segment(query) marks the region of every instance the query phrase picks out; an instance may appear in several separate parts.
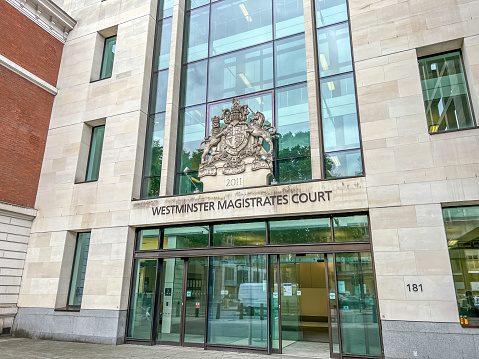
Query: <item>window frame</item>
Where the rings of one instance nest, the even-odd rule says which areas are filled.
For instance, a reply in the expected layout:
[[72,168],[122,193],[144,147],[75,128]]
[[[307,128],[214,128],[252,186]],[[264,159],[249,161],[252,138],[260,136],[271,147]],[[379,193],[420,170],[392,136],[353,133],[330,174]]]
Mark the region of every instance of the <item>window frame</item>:
[[[461,48],[457,48],[459,49],[450,50],[417,57],[418,67],[419,71],[419,61],[425,59],[437,56],[446,55],[451,53],[458,52],[461,63],[462,69],[462,73],[464,77],[467,93],[470,109],[472,117],[473,126],[442,131],[429,132],[429,127],[427,119],[427,114],[424,107],[424,97],[421,93],[424,111],[424,114],[426,119],[427,131],[429,135],[435,135],[454,132],[470,130],[479,128],[478,122],[477,122],[474,110],[473,101],[472,102],[471,92],[465,68],[463,52]],[[423,91],[421,83],[421,92]],[[420,72],[419,77],[420,79]],[[478,324],[479,327],[479,321]]]

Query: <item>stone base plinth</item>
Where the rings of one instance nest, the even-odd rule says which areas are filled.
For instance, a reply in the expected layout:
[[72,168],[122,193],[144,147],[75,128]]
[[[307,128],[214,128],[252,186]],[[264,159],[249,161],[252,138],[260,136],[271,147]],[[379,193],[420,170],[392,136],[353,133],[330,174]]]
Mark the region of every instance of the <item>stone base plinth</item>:
[[272,174],[271,170],[266,168],[255,170],[251,170],[252,164],[247,164],[245,172],[239,174],[229,175],[223,174],[222,168],[218,168],[216,176],[205,176],[201,178],[203,185],[203,192],[219,191],[229,189],[234,189],[267,185],[270,177]]

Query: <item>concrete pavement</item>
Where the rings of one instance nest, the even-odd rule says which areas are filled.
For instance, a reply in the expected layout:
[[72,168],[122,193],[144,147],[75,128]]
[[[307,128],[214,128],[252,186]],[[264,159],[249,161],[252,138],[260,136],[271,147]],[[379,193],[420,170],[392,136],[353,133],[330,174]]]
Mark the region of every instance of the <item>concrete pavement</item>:
[[[88,359],[101,358],[144,358],[205,359],[219,359],[238,358],[242,359],[257,358],[262,358],[266,359],[269,357],[259,353],[245,353],[210,350],[206,351],[202,349],[160,345],[154,346],[133,345],[129,344],[115,346],[98,344],[44,340],[38,340],[22,338],[14,338],[10,336],[0,336],[0,358],[4,359],[15,358],[55,359],[74,358]],[[298,357],[286,355],[273,355],[269,358],[284,359],[298,358]]]

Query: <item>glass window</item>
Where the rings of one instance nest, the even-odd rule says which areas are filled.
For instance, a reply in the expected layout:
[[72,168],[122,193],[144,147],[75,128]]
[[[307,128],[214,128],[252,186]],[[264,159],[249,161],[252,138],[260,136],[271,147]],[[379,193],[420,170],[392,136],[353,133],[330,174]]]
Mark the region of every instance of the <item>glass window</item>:
[[155,47],[156,47],[155,52],[154,63],[153,67],[155,71],[169,68],[170,49],[171,41],[172,19],[171,17],[160,22],[157,26],[156,40]]
[[160,71],[152,76],[151,93],[149,112],[151,114],[162,112],[166,111],[167,86],[168,80],[168,70]]
[[196,247],[204,247],[208,246],[209,238],[209,230],[208,226],[196,226],[192,227],[183,227],[167,228],[164,230],[163,249],[185,248]]
[[155,281],[156,277],[156,271],[157,259],[141,259],[135,261],[134,278],[129,315],[129,322],[127,337],[138,339],[150,339],[152,315],[153,311]]
[[474,124],[466,81],[464,74],[460,52],[456,51],[451,53],[419,59],[419,65],[424,102],[428,124],[429,133],[439,132],[457,129],[473,127]]
[[186,10],[188,10],[196,8],[204,5],[209,3],[209,0],[186,0]]
[[288,183],[306,181],[311,180],[312,177],[311,172],[311,161],[309,156],[307,157],[303,157],[286,159],[278,160],[277,163],[278,170],[277,171],[277,179],[279,183]]
[[173,8],[174,0],[160,0],[159,2],[159,6],[158,13],[159,11],[158,18],[159,19],[165,18],[173,15]]
[[101,70],[100,79],[103,79],[111,77],[115,53],[116,45],[116,40],[117,36],[116,35],[105,39],[104,49],[103,53],[102,66]]
[[353,74],[347,74],[321,80],[321,98],[323,125],[324,148],[326,152],[356,148],[360,147],[357,115],[356,100]]
[[335,242],[348,242],[365,241],[369,241],[369,230],[368,219],[367,215],[354,215],[356,216],[337,217],[333,217],[334,239]]
[[348,20],[347,5],[346,0],[315,0],[316,18],[316,23],[317,27],[321,27],[333,24],[339,22]]
[[267,44],[210,59],[209,63],[208,96],[208,101],[212,101],[241,95],[268,89],[273,87],[273,51],[272,44]]
[[185,343],[204,343],[205,323],[205,316],[207,303],[206,298],[207,288],[208,258],[190,258],[188,261],[186,284],[186,288],[185,317],[184,329],[185,327],[184,340]]
[[184,174],[178,175],[176,177],[176,188],[175,193],[180,194],[186,194],[193,193],[197,188],[201,193],[203,190],[203,184],[200,180],[198,176],[198,171],[189,171],[188,175]]
[[282,158],[304,156],[310,156],[310,140],[309,119],[308,96],[306,83],[281,89],[276,91],[276,122],[277,134],[276,139],[277,157]]
[[275,34],[275,39],[299,33],[304,32],[304,21],[303,0],[274,0],[273,3],[274,10]]
[[183,284],[184,260],[179,258],[170,258],[163,260],[161,285],[159,302],[158,323],[158,328],[157,341],[179,342],[180,338],[182,303],[183,299],[182,292]]
[[78,233],[77,238],[74,258],[69,295],[68,302],[68,306],[80,306],[82,298],[86,271],[89,248],[90,238],[91,232],[87,232],[85,233]]
[[207,68],[207,60],[198,62],[183,66],[182,77],[181,106],[184,107],[207,102],[206,101],[206,90]]
[[348,72],[353,70],[352,65],[351,46],[348,23],[343,23],[337,25],[319,29],[317,31],[317,35],[319,59],[319,63],[320,77],[323,77]]
[[160,230],[158,229],[145,229],[147,230],[142,230],[138,232],[138,235],[137,250],[155,250],[159,248],[159,242]]
[[336,256],[336,266],[338,286],[338,295],[342,346],[343,354],[372,355],[381,355],[381,349],[377,310],[375,287],[371,255],[370,253],[338,253]]
[[98,180],[100,167],[101,157],[104,137],[105,125],[92,128],[92,134],[88,162],[87,166],[86,181],[94,181]]
[[282,86],[296,83],[306,81],[306,60],[305,41],[304,34],[302,34],[297,36],[274,42],[275,48],[275,86]]
[[210,56],[213,56],[258,44],[272,40],[272,1],[244,0],[225,0],[211,5],[211,17]]
[[179,158],[179,165],[178,172],[183,173],[186,167],[195,171],[199,169],[199,165],[201,161],[201,157],[203,152],[199,147],[200,143],[204,140],[206,129],[205,130],[206,120],[206,105],[199,105],[201,106],[191,107],[180,112],[180,131],[179,135],[178,150],[182,152],[178,154]]
[[250,245],[255,245],[266,244],[266,237],[265,222],[254,222],[250,223],[245,223],[227,224],[215,225],[213,228],[213,246],[227,246]]
[[330,217],[326,218],[304,219],[298,220],[276,221],[269,222],[269,228],[270,244],[284,244],[307,243],[316,243],[331,242],[331,238]]
[[479,206],[469,206],[471,207],[448,208],[443,208],[443,215],[450,258],[458,308],[460,316],[464,317],[473,318],[479,317],[479,287],[477,284],[479,281]]
[[203,7],[203,8],[192,11],[186,14],[185,25],[184,54],[184,63],[186,63],[202,59],[208,57],[209,20],[209,7]]
[[211,270],[209,290],[208,337],[208,343],[242,346],[258,347],[267,348],[267,274],[266,255],[253,255],[251,256],[232,256],[212,257],[211,262]]
[[325,153],[325,162],[326,178],[337,178],[346,177],[359,176],[363,174],[362,163],[362,159],[361,152],[358,148],[358,150],[352,150],[339,152]]

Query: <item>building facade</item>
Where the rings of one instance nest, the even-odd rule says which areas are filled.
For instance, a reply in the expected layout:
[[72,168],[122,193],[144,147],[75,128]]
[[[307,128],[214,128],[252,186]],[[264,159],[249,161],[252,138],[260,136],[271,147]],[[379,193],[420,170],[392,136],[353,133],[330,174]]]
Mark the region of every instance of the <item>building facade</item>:
[[76,22],[50,1],[40,4],[35,1],[24,2],[10,1],[1,1],[0,6],[0,105],[0,302],[0,333],[9,333],[13,325],[13,320],[17,310],[17,302],[32,221],[37,212],[34,207],[50,117],[54,99],[57,93],[56,84],[64,41]]
[[[65,44],[40,178],[36,207],[38,214],[33,223],[14,325],[15,334],[34,337],[116,344],[124,343],[169,344],[215,348],[251,349],[269,353],[298,353],[306,357],[467,358],[478,356],[479,290],[478,270],[479,184],[478,136],[477,121],[479,81],[479,1],[242,0],[76,1],[57,2],[78,23]],[[245,107],[245,119],[253,124],[254,113],[263,113],[266,127],[275,126],[272,161],[264,160],[272,173],[268,183],[246,183],[246,174],[232,174],[208,189],[200,166],[216,153],[199,147],[205,139],[211,141],[238,109],[235,104]],[[227,141],[242,142],[244,134],[233,132]],[[266,143],[259,143],[265,152],[272,148]],[[222,123],[211,119],[216,116],[227,119]]]

